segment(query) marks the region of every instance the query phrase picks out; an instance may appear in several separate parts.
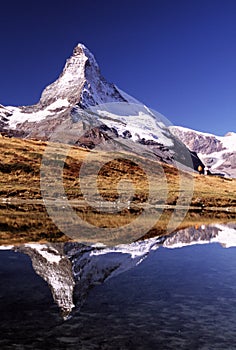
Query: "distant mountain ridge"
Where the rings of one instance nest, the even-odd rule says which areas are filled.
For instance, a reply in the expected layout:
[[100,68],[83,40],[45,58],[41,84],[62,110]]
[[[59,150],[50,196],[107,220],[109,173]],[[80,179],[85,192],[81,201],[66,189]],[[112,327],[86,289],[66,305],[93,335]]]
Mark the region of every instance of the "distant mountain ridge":
[[232,177],[236,178],[236,133],[232,132],[227,133],[225,136],[214,136],[216,135],[200,132],[182,127],[175,126],[171,128],[172,133],[182,141],[191,151],[196,152],[201,160],[209,170],[213,173],[220,173],[228,177]]

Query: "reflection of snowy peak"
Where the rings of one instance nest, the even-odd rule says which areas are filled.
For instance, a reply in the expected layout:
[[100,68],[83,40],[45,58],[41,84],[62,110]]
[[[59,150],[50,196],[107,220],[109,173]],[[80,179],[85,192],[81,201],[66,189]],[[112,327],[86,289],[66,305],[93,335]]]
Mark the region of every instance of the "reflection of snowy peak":
[[73,302],[73,298],[74,280],[72,275],[71,264],[69,260],[65,255],[63,251],[63,244],[27,244],[20,246],[17,250],[26,254],[30,256],[34,270],[39,275],[47,282],[52,292],[53,297],[56,302],[61,310],[64,318],[67,318],[71,311],[74,306]]
[[220,243],[224,248],[232,247],[236,247],[236,224],[227,225],[218,224],[214,225],[207,225],[209,226],[202,225],[199,227],[192,227],[185,229],[181,230],[167,238],[163,244],[164,247],[169,248],[179,248],[190,245],[199,244],[216,243]]
[[147,257],[151,250],[157,249],[161,239],[159,238],[151,239],[130,244],[117,246],[112,248],[100,247],[93,246],[91,247],[73,243],[67,243],[65,246],[65,251],[72,263],[75,282],[74,301],[75,299],[76,309],[79,309],[84,302],[91,288],[134,267],[140,263]]
[[[122,245],[111,248],[94,246],[86,246],[78,243],[52,244],[25,244],[15,249],[30,256],[34,270],[38,274],[47,282],[52,292],[53,298],[61,310],[64,319],[68,318],[75,305],[75,310],[80,309],[84,302],[90,290],[95,286],[102,283],[106,280],[134,267],[143,261],[147,257],[151,250],[157,249],[162,239],[158,238],[150,239],[126,245]],[[5,249],[10,249],[13,247],[5,247]]]
[[[179,248],[191,245],[198,244],[219,243],[225,248],[232,247],[236,247],[236,224],[229,224],[227,225],[217,224],[208,226],[192,227],[181,230],[169,236],[158,237],[132,243],[112,247],[100,246],[86,246],[82,244],[73,242],[62,244],[26,244],[15,249],[29,255],[31,258],[34,269],[49,285],[54,299],[62,311],[63,319],[67,319],[69,315],[75,311],[80,309],[92,288],[138,265],[154,250],[163,245],[166,248]],[[10,249],[15,247],[0,247],[0,249]]]
[[202,161],[209,169],[213,173],[221,173],[231,177],[236,177],[236,133],[229,133],[222,137],[217,136],[210,134],[199,132],[189,129],[181,127],[171,127],[173,134],[179,138],[190,150],[196,152]]

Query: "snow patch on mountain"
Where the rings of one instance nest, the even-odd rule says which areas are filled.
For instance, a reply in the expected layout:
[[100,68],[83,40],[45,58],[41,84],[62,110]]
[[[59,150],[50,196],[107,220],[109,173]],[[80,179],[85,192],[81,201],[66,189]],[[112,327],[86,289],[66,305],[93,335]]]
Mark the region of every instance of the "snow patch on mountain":
[[98,247],[91,251],[90,257],[91,256],[95,256],[102,255],[110,253],[117,253],[126,254],[130,255],[131,259],[135,259],[144,256],[152,250],[156,250],[159,247],[160,243],[160,238],[153,238],[142,241],[135,242],[128,245],[125,244],[116,246],[111,248],[102,248],[102,249]]
[[12,245],[0,245],[0,250],[10,250],[14,248],[14,246]]
[[63,109],[67,109],[65,108],[69,107],[69,103],[67,99],[58,98],[60,99],[54,101],[53,103],[49,105],[44,109],[40,110],[36,112],[31,112],[27,113],[22,110],[21,108],[17,107],[8,107],[9,111],[11,111],[12,115],[10,119],[9,120],[9,124],[10,128],[15,129],[19,123],[21,124],[25,122],[25,121],[32,122],[36,122],[36,123],[46,118],[55,114],[58,109],[62,110]]
[[44,244],[38,244],[35,243],[31,244],[25,244],[24,246],[32,249],[37,250],[38,253],[49,262],[58,264],[62,258],[62,256],[51,244],[50,249],[49,249],[48,245]]
[[142,111],[140,106],[135,115],[123,115],[115,114],[109,111],[101,109],[95,107],[93,110],[99,114],[100,120],[102,122],[106,125],[111,128],[115,128],[119,135],[119,136],[124,137],[125,133],[129,132],[130,138],[135,142],[139,141],[143,138],[146,140],[151,140],[162,144],[168,147],[172,147],[174,145],[172,139],[164,134],[168,134],[166,127],[163,122],[159,122],[147,111]]

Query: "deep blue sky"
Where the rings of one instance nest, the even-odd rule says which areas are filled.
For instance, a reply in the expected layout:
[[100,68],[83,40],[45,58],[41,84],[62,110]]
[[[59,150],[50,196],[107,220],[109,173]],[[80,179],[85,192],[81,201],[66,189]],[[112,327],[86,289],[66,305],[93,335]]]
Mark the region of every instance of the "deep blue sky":
[[1,44],[0,67],[1,84],[0,95],[0,103],[6,105],[26,105],[36,103],[44,87],[58,77],[64,65],[66,58],[71,55],[74,46],[79,42],[84,43],[94,54],[99,64],[104,77],[157,111],[163,114],[174,124],[222,135],[229,131],[236,131],[236,0],[228,0],[102,0],[98,1],[86,0],[29,1],[3,0],[1,4],[0,39]]

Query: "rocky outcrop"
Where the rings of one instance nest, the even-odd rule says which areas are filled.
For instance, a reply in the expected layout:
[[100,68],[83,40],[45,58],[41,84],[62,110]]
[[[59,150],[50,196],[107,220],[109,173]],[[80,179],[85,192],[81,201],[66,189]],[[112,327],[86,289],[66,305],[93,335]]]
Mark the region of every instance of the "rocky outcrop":
[[7,133],[8,126],[9,120],[9,119],[12,115],[12,112],[8,109],[5,107],[1,105],[0,106],[0,129],[2,133],[6,132]]

